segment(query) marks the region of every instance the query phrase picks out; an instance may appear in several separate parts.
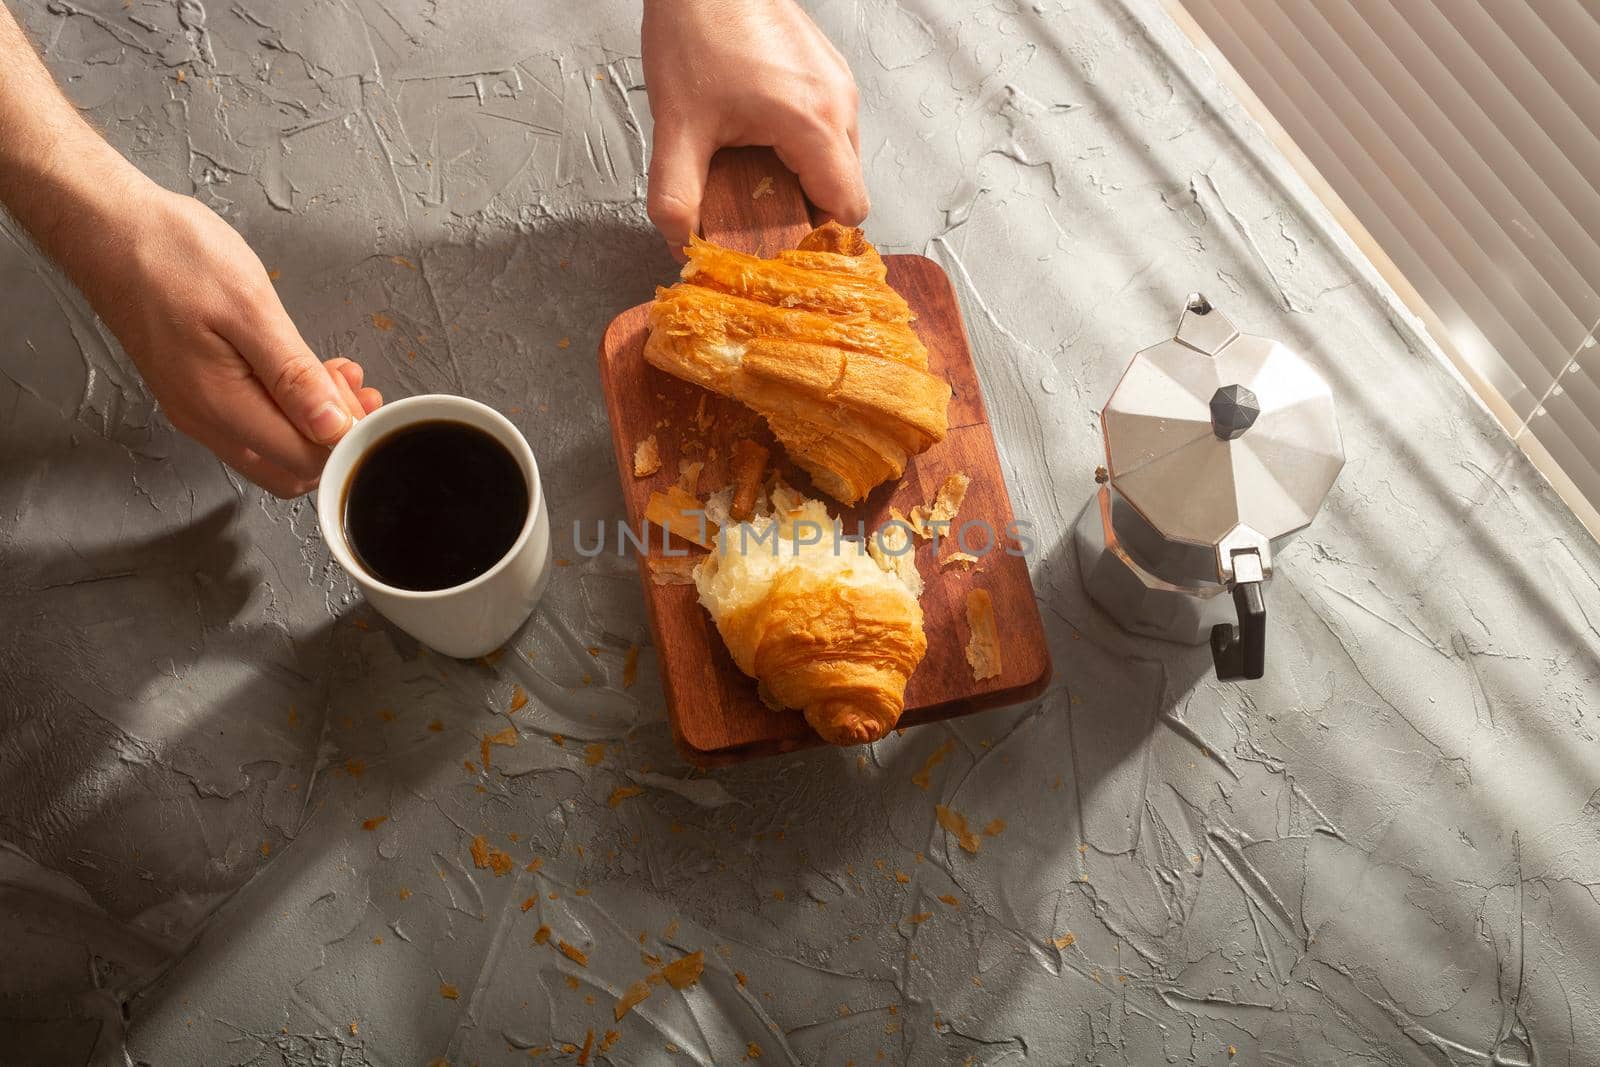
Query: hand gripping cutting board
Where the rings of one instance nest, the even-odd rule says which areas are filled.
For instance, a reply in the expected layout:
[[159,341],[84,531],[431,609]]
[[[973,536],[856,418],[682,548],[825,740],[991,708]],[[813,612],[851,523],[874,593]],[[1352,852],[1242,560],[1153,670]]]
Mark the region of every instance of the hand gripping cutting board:
[[[902,728],[1031,699],[1044,690],[1053,669],[1025,558],[1004,551],[1014,517],[954,292],[940,266],[918,255],[885,255],[889,283],[906,298],[916,316],[914,327],[929,351],[930,369],[953,385],[947,438],[911,461],[901,482],[881,485],[855,507],[844,508],[812,488],[809,479],[789,462],[759,419],[747,409],[653,368],[643,359],[648,304],[617,315],[603,335],[598,356],[629,525],[637,532],[645,530],[644,512],[649,496],[678,482],[681,461],[704,462],[698,485],[700,498],[729,483],[730,446],[740,437],[751,437],[772,448],[772,461],[794,487],[826,501],[850,534],[860,519],[871,532],[888,519],[891,506],[908,515],[914,505],[930,503],[948,474],[961,471],[972,479],[956,525],[971,522],[966,547],[983,558],[976,566],[942,566],[930,542],[918,542],[916,559],[927,586],[922,597],[929,651],[908,684]],[[758,699],[756,682],[737,669],[691,585],[661,585],[652,580],[650,562],[641,559],[641,576],[675,740],[687,759],[699,765],[714,765],[821,744],[798,711],[771,709]],[[718,244],[763,256],[794,246],[811,228],[806,202],[795,177],[768,149],[725,149],[714,158],[702,211],[702,235]],[[997,677],[975,682],[965,654],[967,593],[976,586],[992,596],[1001,642],[1002,673]],[[662,467],[649,477],[633,476],[636,446],[654,435]],[[663,530],[649,527],[651,558],[663,555]],[[940,558],[962,548],[949,536],[938,545]],[[984,555],[988,530],[1000,534],[1000,543]],[[673,550],[704,551],[674,538]]]

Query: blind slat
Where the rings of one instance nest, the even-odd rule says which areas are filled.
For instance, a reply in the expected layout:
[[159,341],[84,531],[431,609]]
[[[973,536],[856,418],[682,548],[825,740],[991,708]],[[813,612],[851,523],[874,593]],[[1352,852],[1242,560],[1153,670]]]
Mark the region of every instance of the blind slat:
[[1477,387],[1498,393],[1494,410],[1518,421],[1507,426],[1579,508],[1573,486],[1587,496],[1589,516],[1600,502],[1600,347],[1592,347],[1600,322],[1600,21],[1598,0],[1182,0],[1199,25],[1300,153],[1382,251],[1374,257],[1405,277],[1395,283],[1434,325]]
[[[1528,119],[1522,129],[1512,131],[1537,138],[1541,150],[1559,154],[1580,180],[1587,182],[1593,196],[1600,188],[1600,174],[1594,170],[1600,159],[1600,111],[1593,102],[1600,99],[1600,85],[1591,77],[1577,79],[1588,83],[1574,90],[1571,99],[1564,98],[1549,77],[1582,68],[1573,63],[1540,65],[1535,58],[1543,50],[1560,49],[1559,43],[1545,39],[1535,40],[1533,35],[1545,27],[1533,19],[1510,20],[1513,33],[1495,21],[1491,9],[1499,5],[1494,1],[1477,0],[1454,8],[1456,29],[1510,93],[1509,99]],[[1588,113],[1588,120],[1578,109]]]
[[1283,87],[1276,79],[1293,76],[1293,69],[1278,56],[1274,68],[1259,60],[1234,31],[1232,20],[1218,11],[1213,0],[1189,0],[1188,6],[1226,56],[1263,98],[1272,100],[1276,117],[1294,141],[1301,146],[1349,207],[1418,289],[1427,294],[1437,315],[1451,326],[1451,336],[1478,355],[1473,368],[1488,380],[1519,419],[1529,416],[1552,379],[1536,363],[1521,373],[1497,355],[1494,346],[1434,272],[1427,254],[1411,246],[1407,229],[1393,221],[1367,188],[1346,166],[1345,160],[1358,161],[1362,154],[1354,149],[1336,150],[1323,138],[1324,129],[1300,109],[1315,109],[1320,103],[1297,82]]
[[[1534,4],[1492,4],[1491,9],[1502,28],[1512,23],[1527,24],[1528,28],[1517,32],[1514,36],[1531,42],[1536,34],[1547,43],[1545,49],[1530,46],[1530,54],[1537,56],[1547,75],[1573,106],[1588,115],[1591,128],[1600,128],[1600,94],[1584,84],[1585,77],[1592,82],[1598,80],[1588,66],[1589,59],[1600,54],[1600,12],[1594,4],[1575,0],[1541,0]],[[1545,27],[1542,34],[1534,28],[1536,24]]]
[[[1481,235],[1493,230],[1492,219],[1453,178],[1453,172],[1430,150],[1420,132],[1410,128],[1411,151],[1405,151],[1367,110],[1367,105],[1394,122],[1405,123],[1404,115],[1381,91],[1352,72],[1338,73],[1292,24],[1277,21],[1268,29],[1255,16],[1271,19],[1276,8],[1251,6],[1236,0],[1222,0],[1215,6],[1226,11],[1239,40],[1276,70],[1292,71],[1302,85],[1300,92],[1325,103],[1327,113],[1314,135],[1334,148],[1324,156],[1341,159],[1358,177],[1360,186],[1383,207],[1410,247],[1416,250],[1501,357],[1510,364],[1535,394],[1542,394],[1551,374],[1565,364],[1570,352],[1523,303],[1513,287],[1496,271],[1467,269],[1491,262],[1492,257],[1476,246],[1464,221],[1468,220]],[[1467,206],[1466,219],[1446,208],[1418,166],[1431,161],[1431,175],[1457,188],[1459,197]],[[1330,40],[1325,50],[1334,57],[1349,50]]]
[[[1388,134],[1388,155],[1374,154],[1386,174],[1405,176],[1414,169],[1421,183],[1406,185],[1403,195],[1419,205],[1436,198],[1449,207],[1455,226],[1477,243],[1488,262],[1474,262],[1471,253],[1456,245],[1451,250],[1508,317],[1512,300],[1529,308],[1535,319],[1516,323],[1516,327],[1543,355],[1542,364],[1552,370],[1563,364],[1600,313],[1600,294],[1566,258],[1552,252],[1553,243],[1542,228],[1553,220],[1529,209],[1524,197],[1508,185],[1508,177],[1527,187],[1528,176],[1512,173],[1519,160],[1508,146],[1498,167],[1490,164],[1465,115],[1476,107],[1447,76],[1431,78],[1425,71],[1423,44],[1403,21],[1397,26],[1378,26],[1352,15],[1328,28],[1349,41],[1345,54],[1358,47],[1366,63],[1344,73],[1382,131]],[[1569,236],[1573,255],[1585,256],[1600,272],[1600,247],[1568,216],[1555,220]],[[1548,351],[1535,340],[1548,329],[1553,345]],[[1448,231],[1453,224],[1431,217],[1428,223]],[[1373,13],[1386,9],[1374,4],[1362,10]],[[1549,199],[1547,189],[1535,198]]]
[[[1405,38],[1419,46],[1410,52],[1413,76],[1449,97],[1448,118],[1468,142],[1479,148],[1480,158],[1496,162],[1495,176],[1508,187],[1524,209],[1537,217],[1547,236],[1555,240],[1577,231],[1585,241],[1571,245],[1582,253],[1570,256],[1591,278],[1600,265],[1600,193],[1558,153],[1542,159],[1538,142],[1549,136],[1532,128],[1534,121],[1461,36],[1452,17],[1446,17],[1430,4],[1407,2],[1401,5],[1375,4],[1365,10],[1397,30],[1402,26],[1410,28]],[[1470,3],[1461,4],[1461,13],[1471,12]]]
[[[1410,103],[1431,116],[1431,124],[1447,127],[1460,152],[1450,160],[1460,169],[1459,178],[1474,188],[1480,200],[1500,219],[1528,262],[1534,265],[1587,329],[1600,312],[1600,297],[1594,280],[1600,272],[1600,231],[1587,230],[1568,205],[1561,202],[1529,163],[1500,134],[1456,78],[1423,38],[1389,6],[1372,5],[1359,8],[1373,37],[1394,54],[1397,68],[1394,77],[1413,81],[1424,95],[1411,98]],[[1454,61],[1457,66],[1473,70],[1470,52]],[[1511,90],[1487,77],[1479,77],[1506,95]],[[1600,197],[1586,193],[1600,216]],[[1570,353],[1574,338],[1564,336],[1562,347]]]

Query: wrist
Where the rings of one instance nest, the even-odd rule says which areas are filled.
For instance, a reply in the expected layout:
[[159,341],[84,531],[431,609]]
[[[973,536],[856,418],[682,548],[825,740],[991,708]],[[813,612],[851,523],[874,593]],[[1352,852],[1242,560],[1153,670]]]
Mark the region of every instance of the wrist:
[[125,217],[136,201],[155,189],[155,184],[90,130],[82,138],[63,137],[55,141],[51,150],[30,158],[8,160],[5,175],[0,180],[0,195],[15,217],[48,254],[57,255],[56,243],[87,231],[101,231]]
[[62,94],[4,6],[0,5],[0,148],[0,204],[44,252],[56,260],[81,288],[97,262],[112,266],[136,223],[143,224],[152,193],[159,188],[105,142]]
[[117,260],[130,239],[132,226],[146,219],[148,202],[161,188],[97,136],[86,130],[87,137],[77,143],[62,137],[58,150],[8,169],[4,199],[7,207],[41,250],[60,265],[64,272],[87,293],[94,287],[89,283],[95,274]]

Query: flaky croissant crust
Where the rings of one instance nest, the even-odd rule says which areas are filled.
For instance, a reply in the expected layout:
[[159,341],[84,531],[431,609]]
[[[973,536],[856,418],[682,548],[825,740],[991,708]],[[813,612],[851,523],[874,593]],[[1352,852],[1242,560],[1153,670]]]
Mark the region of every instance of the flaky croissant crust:
[[927,351],[912,329],[910,307],[887,283],[884,262],[858,230],[828,223],[803,239],[799,248],[766,260],[692,238],[680,283],[656,293],[644,355],[653,366],[741,402],[760,413],[793,460],[825,491],[846,504],[856,502],[878,484],[901,475],[909,458],[942,439],[947,430],[948,383],[929,373]]
[[837,535],[838,528],[819,501],[805,501],[794,507],[775,506],[772,515],[753,518],[753,532],[765,532],[769,522],[778,524],[780,552],[750,546],[762,543],[739,535],[725,537],[694,573],[698,592],[739,669],[757,680],[767,703],[800,710],[822,739],[841,746],[876,741],[894,727],[903,711],[906,685],[927,651],[922,610],[912,589],[895,573],[847,541],[836,552],[833,540],[790,548],[795,522],[814,524]]
[[808,723],[827,741],[840,746],[867,743],[885,736],[903,713],[905,685],[927,650],[920,606],[909,596],[884,589],[851,587],[796,568],[779,575],[762,603],[718,621],[718,628],[742,670],[760,680],[771,702],[802,710]]

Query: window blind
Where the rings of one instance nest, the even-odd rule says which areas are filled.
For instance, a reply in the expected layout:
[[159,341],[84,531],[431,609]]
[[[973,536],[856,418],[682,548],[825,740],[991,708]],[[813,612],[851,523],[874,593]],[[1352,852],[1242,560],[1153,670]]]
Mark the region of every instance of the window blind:
[[1279,129],[1325,186],[1354,220],[1403,278],[1401,297],[1424,304],[1423,321],[1508,430],[1594,529],[1600,498],[1600,140],[1600,80],[1582,57],[1600,56],[1600,18],[1585,0],[1178,0],[1191,32],[1197,28]]

